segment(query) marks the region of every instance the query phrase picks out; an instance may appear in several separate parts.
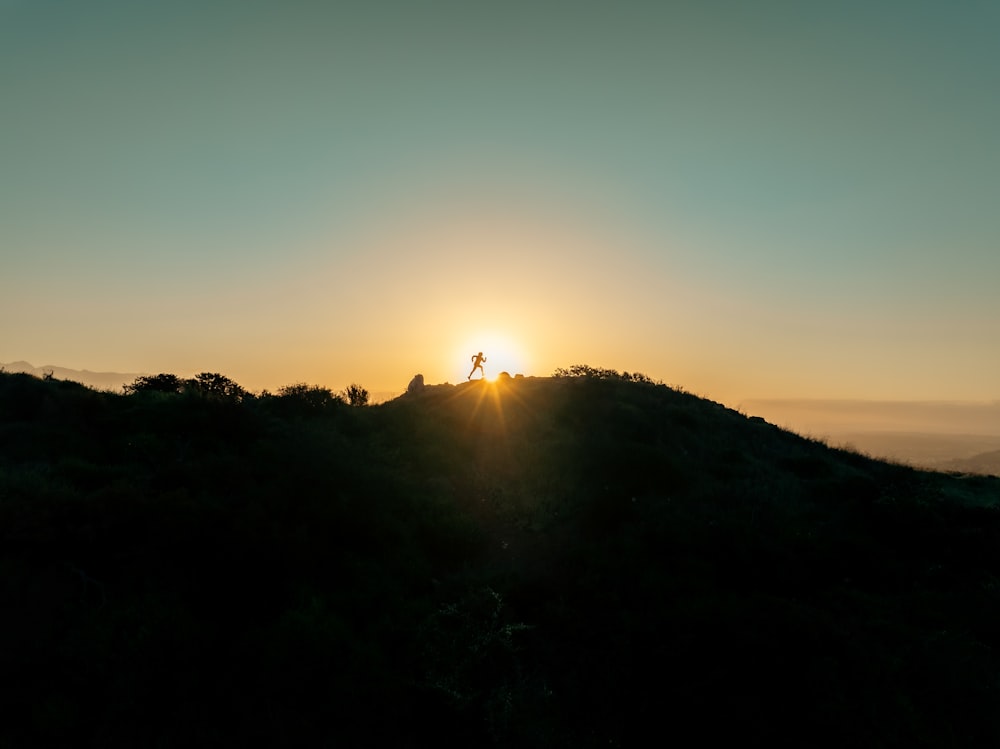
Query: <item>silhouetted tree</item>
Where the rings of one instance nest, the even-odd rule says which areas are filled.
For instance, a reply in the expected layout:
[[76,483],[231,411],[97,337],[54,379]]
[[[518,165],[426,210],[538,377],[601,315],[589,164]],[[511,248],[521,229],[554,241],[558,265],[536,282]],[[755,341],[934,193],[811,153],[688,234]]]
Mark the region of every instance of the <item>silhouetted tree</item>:
[[197,375],[186,383],[186,387],[204,395],[231,400],[240,401],[247,395],[246,391],[234,381],[221,374],[204,372]]
[[338,403],[342,403],[343,399],[339,395],[335,395],[330,389],[317,386],[311,386],[304,383],[297,383],[279,389],[277,398],[288,404],[295,404],[307,410],[321,410]]
[[123,389],[125,393],[129,395],[142,392],[180,393],[184,387],[185,382],[173,374],[167,373],[161,373],[156,375],[137,377],[132,384],[124,385]]
[[369,391],[358,384],[353,383],[345,389],[344,394],[349,404],[353,406],[364,406],[368,404],[369,400]]

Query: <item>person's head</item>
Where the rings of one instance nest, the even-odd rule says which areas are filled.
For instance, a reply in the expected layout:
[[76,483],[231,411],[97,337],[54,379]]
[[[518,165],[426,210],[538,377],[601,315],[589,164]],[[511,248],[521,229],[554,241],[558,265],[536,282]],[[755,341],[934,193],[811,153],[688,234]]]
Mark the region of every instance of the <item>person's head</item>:
[[477,356],[481,357],[482,356],[482,352],[480,352],[482,351],[478,352]]

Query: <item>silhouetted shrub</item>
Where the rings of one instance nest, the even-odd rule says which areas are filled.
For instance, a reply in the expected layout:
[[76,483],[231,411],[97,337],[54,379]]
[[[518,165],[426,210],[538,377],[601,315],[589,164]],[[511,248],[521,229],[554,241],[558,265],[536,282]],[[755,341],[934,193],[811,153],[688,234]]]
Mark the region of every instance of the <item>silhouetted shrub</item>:
[[578,364],[565,368],[557,368],[552,376],[559,377],[584,377],[600,379],[617,379],[621,375],[614,369],[601,368],[583,364]]
[[369,401],[369,391],[358,384],[351,384],[345,389],[344,394],[348,402],[352,406],[366,406]]
[[246,391],[235,382],[222,374],[205,372],[197,374],[192,380],[185,381],[185,389],[199,393],[206,396],[229,400],[240,401],[247,395]]
[[651,378],[641,373],[618,372],[616,369],[596,367],[584,364],[579,364],[564,368],[557,368],[552,376],[561,378],[574,377],[579,377],[597,379],[619,380],[629,382],[656,384]]
[[163,373],[155,375],[137,377],[132,384],[124,385],[123,389],[126,394],[132,394],[143,392],[180,393],[184,387],[185,381],[173,374],[167,373]]
[[504,736],[525,706],[522,702],[534,701],[538,696],[529,692],[519,651],[519,636],[532,628],[528,624],[512,621],[501,594],[488,586],[470,592],[456,602],[445,604],[424,623],[420,639],[424,649],[425,686],[438,693],[455,708],[480,713],[489,727],[494,741]]
[[284,408],[288,410],[302,412],[320,412],[344,402],[341,396],[334,394],[330,389],[319,386],[311,386],[305,383],[297,383],[279,388],[277,396],[270,396]]
[[626,371],[621,374],[621,379],[633,382],[651,384],[655,384],[653,380],[645,374],[637,372],[630,373]]

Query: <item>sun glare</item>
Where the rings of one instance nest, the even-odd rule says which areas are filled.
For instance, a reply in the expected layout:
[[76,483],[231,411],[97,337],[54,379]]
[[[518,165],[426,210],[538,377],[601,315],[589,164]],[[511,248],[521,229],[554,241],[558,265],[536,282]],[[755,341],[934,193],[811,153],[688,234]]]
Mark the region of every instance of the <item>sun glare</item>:
[[463,363],[464,369],[461,373],[461,380],[465,380],[473,369],[476,355],[481,352],[483,357],[482,374],[476,369],[472,374],[473,380],[481,376],[488,381],[495,381],[501,372],[505,372],[512,376],[519,374],[527,374],[526,370],[528,362],[520,347],[507,335],[494,332],[472,333],[461,346],[460,351],[456,353],[456,360]]

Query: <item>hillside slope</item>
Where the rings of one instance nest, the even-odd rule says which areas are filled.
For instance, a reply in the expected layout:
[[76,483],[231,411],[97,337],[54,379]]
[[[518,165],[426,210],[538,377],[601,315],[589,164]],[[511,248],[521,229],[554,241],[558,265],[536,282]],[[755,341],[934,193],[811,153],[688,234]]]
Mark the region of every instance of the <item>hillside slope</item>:
[[307,391],[241,400],[145,392],[122,396],[22,375],[0,376],[0,686],[9,717],[0,726],[0,745],[201,746],[256,740],[275,745],[630,746],[651,733],[665,742],[727,738],[796,746],[984,746],[1000,742],[996,692],[1000,630],[1000,480],[927,473],[830,448],[680,391],[614,377],[559,377],[431,387],[375,407],[353,408]]

